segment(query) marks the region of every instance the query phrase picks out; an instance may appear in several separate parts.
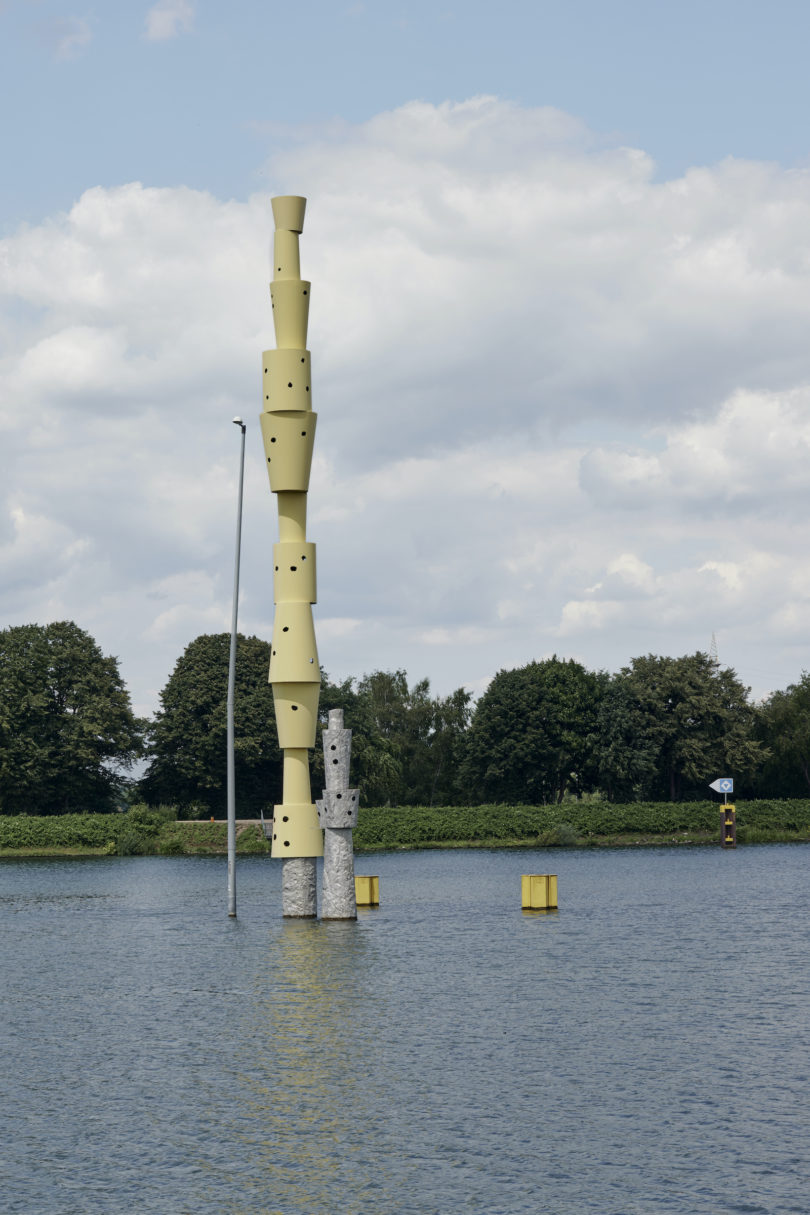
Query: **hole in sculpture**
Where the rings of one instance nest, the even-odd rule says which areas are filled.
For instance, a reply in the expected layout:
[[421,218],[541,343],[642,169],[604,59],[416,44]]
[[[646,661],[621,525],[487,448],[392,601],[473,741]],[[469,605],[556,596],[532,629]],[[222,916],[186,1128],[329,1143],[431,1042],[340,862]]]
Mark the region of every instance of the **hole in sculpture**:
[[285,839],[284,844],[285,845],[283,846],[288,847],[290,846],[290,841],[286,841]]
[[274,568],[276,572],[279,570],[279,566],[277,564]]
[[292,711],[296,711],[298,710],[298,706],[294,704],[291,706]]
[[305,437],[307,432],[306,431],[302,431],[301,433],[302,437]]
[[336,745],[334,744],[332,744],[330,748],[332,751],[336,750]]
[[302,561],[305,561],[306,559],[306,555],[302,555],[301,558]]
[[293,386],[292,382],[288,382],[288,388],[292,388]]
[[338,760],[337,758],[336,758],[332,760],[333,765],[337,765],[339,761]]
[[291,572],[296,572],[297,570],[297,566],[293,565],[290,567]]
[[342,794],[338,792],[336,796],[338,800],[341,800],[342,798]]
[[283,627],[282,631],[286,633],[288,630],[289,632],[289,626],[283,626]]
[[277,834],[274,834],[273,837],[274,842],[277,838]]
[[271,443],[275,443],[276,441],[276,437],[274,436],[270,439]]
[[310,658],[309,661],[310,664],[312,664],[314,663],[314,659],[312,658]]
[[289,821],[289,820],[288,816],[284,815],[283,817],[282,815],[282,821],[285,822]]
[[306,291],[305,290],[304,295],[306,295]]

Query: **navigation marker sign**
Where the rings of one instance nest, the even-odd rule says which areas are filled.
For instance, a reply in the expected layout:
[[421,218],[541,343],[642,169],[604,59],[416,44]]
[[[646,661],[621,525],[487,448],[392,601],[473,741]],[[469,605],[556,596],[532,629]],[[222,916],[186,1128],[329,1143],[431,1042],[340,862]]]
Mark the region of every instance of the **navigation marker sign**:
[[719,793],[727,794],[733,792],[733,778],[718,778],[708,786]]

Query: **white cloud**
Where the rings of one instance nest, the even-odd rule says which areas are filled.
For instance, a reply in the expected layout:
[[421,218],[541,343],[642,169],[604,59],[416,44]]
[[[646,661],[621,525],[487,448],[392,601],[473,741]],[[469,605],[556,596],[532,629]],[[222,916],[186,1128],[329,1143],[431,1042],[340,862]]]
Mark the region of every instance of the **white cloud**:
[[148,11],[146,17],[146,38],[153,41],[162,41],[170,39],[181,33],[190,31],[193,25],[194,7],[188,0],[159,0]]
[[[314,285],[310,337],[318,427],[310,506],[310,534],[318,544],[320,656],[335,677],[387,666],[432,676],[441,691],[463,683],[479,689],[496,669],[563,650],[596,667],[618,667],[635,653],[706,649],[715,630],[722,658],[762,688],[783,686],[809,665],[801,623],[810,608],[810,565],[803,531],[810,504],[810,349],[803,338],[810,299],[810,174],[731,161],[664,184],[653,183],[649,159],[633,149],[593,150],[587,131],[566,115],[479,98],[457,105],[413,104],[290,150],[270,166],[275,190],[309,194],[301,266]],[[0,426],[3,430],[5,512],[0,518],[3,622],[71,615],[121,658],[139,704],[150,704],[186,642],[229,621],[238,451],[233,413],[249,420],[240,627],[267,636],[273,614],[269,551],[277,527],[256,423],[260,350],[273,344],[267,284],[272,223],[267,197],[225,202],[191,189],[150,189],[134,184],[88,190],[70,211],[0,241],[0,333],[15,334],[0,356]]]

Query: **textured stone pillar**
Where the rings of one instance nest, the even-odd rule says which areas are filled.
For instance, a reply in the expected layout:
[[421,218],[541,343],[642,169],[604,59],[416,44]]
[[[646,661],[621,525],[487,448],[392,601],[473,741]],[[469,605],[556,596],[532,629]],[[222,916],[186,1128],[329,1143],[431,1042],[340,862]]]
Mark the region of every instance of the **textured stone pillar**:
[[324,828],[324,852],[321,919],[357,919],[354,878],[352,830],[356,824],[359,804],[359,791],[348,787],[351,746],[351,731],[343,728],[343,709],[329,711],[327,730],[323,730],[323,741],[326,787],[321,800],[316,803],[320,825]]
[[293,858],[285,861],[282,867],[282,908],[284,916],[290,918],[315,918],[317,913],[316,872],[316,861],[311,858]]

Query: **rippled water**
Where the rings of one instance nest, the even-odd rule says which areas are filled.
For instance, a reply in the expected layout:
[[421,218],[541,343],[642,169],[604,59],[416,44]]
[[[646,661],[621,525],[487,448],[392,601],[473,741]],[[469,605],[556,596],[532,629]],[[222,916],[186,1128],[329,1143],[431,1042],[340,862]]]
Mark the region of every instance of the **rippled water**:
[[[11,1213],[276,1213],[288,1215],[480,1212],[486,1215],[627,1215],[809,1212],[810,1206],[808,847],[584,852],[447,851],[362,857],[357,870],[380,874],[382,906],[351,924],[283,921],[280,916],[280,869],[264,857],[238,863],[239,920],[227,919],[225,860],[121,858],[0,862],[2,1100],[0,1134],[1,1209]],[[561,907],[557,914],[524,914],[519,910],[520,873],[557,871]]]

